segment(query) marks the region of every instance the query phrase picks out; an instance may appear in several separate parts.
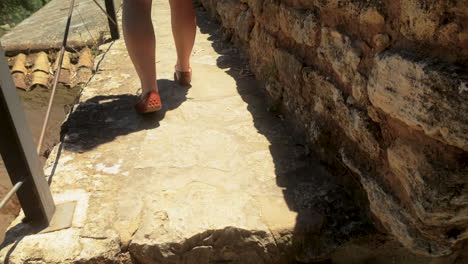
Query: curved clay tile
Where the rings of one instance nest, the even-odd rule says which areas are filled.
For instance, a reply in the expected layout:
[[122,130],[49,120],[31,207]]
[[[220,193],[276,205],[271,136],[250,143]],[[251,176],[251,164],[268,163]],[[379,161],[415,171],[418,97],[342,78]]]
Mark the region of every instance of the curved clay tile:
[[[71,82],[71,76],[72,66],[70,58],[70,53],[66,51],[65,51],[62,63],[61,70],[58,82],[67,86],[70,86]],[[54,75],[57,72],[59,60],[59,56],[57,56],[53,67],[54,71]]]
[[84,48],[80,53],[79,62],[78,60],[77,69],[78,67],[76,78],[76,85],[83,85],[87,83],[90,78],[92,74],[92,70],[94,66],[94,58],[91,53],[91,50],[88,48]]
[[[62,63],[62,67],[60,68],[64,69],[71,70],[72,65],[71,62],[70,57],[70,53],[67,51],[65,51]],[[56,60],[55,60],[53,68],[55,72],[57,70],[59,61],[59,54],[57,54]]]
[[21,53],[16,56],[14,64],[11,71],[12,73],[19,72],[25,74],[27,73],[27,70],[25,65],[26,63],[26,55]]
[[30,89],[32,89],[37,85],[42,86],[46,88],[48,88],[49,82],[49,78],[50,78],[49,74],[42,71],[34,71],[32,75],[32,81],[30,87]]
[[34,61],[34,65],[32,69],[32,72],[38,71],[42,71],[48,73],[50,72],[50,65],[48,57],[46,53],[44,52],[41,52],[37,53]]
[[20,89],[27,90],[28,90],[28,87],[25,82],[25,78],[27,71],[27,70],[25,66],[26,59],[26,55],[21,53],[16,56],[14,64],[11,70],[12,76],[16,87]]
[[91,69],[94,67],[94,59],[89,48],[85,47],[87,48],[85,48],[81,50],[79,60],[77,66],[78,68],[85,67]]
[[32,81],[30,87],[30,89],[34,88],[37,85],[42,86],[46,88],[48,88],[49,82],[49,77],[50,65],[47,54],[45,52],[41,52],[36,54],[36,56],[32,70]]

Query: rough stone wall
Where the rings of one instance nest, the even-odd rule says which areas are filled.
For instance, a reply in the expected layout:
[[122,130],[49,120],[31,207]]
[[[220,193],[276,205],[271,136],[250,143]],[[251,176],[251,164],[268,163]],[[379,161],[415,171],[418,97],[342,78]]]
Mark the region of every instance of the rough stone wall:
[[376,0],[200,0],[204,7],[221,21],[228,37],[244,48],[250,60],[251,68],[258,78],[264,80],[273,105],[290,116],[316,147],[323,160],[331,164],[342,162],[359,177],[369,199],[371,210],[380,225],[408,248],[417,253],[432,256],[449,255],[468,235],[468,71],[468,0]]

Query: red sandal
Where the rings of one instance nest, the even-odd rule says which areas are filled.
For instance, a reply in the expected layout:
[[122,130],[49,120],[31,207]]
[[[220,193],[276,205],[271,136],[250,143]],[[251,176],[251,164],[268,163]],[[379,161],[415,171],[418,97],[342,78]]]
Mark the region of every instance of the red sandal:
[[135,105],[135,109],[138,113],[142,114],[154,112],[158,111],[162,109],[162,105],[160,97],[158,93],[159,92],[151,91],[140,99],[138,103]]

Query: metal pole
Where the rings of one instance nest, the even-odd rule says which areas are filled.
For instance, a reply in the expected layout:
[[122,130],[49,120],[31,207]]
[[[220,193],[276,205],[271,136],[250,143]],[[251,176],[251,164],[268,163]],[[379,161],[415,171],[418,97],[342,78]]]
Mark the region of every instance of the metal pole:
[[120,37],[117,22],[116,24],[117,19],[115,7],[114,0],[105,0],[106,12],[107,10],[108,17],[108,21],[110,29],[111,36],[113,40],[119,39]]
[[18,182],[24,182],[17,192],[17,195],[27,220],[31,221],[35,224],[49,224],[55,211],[55,205],[48,185],[43,170],[39,157],[36,151],[29,127],[15,86],[12,80],[3,50],[0,43],[0,148],[0,152],[12,183],[17,186]]

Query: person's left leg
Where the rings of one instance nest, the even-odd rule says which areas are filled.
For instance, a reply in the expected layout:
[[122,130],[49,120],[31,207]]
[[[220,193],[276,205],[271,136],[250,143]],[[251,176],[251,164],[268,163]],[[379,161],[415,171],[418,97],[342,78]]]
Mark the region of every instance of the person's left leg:
[[142,94],[144,95],[152,91],[158,91],[156,76],[155,53],[155,35],[151,18],[151,14],[152,0],[124,0],[123,5],[123,29],[124,37],[127,49],[141,82]]
[[140,113],[145,113],[157,111],[162,108],[161,100],[158,91],[155,58],[155,35],[151,18],[151,14],[152,0],[124,0],[123,9],[123,29],[126,46],[131,59],[141,82],[142,94],[140,100],[135,106],[136,111]]

